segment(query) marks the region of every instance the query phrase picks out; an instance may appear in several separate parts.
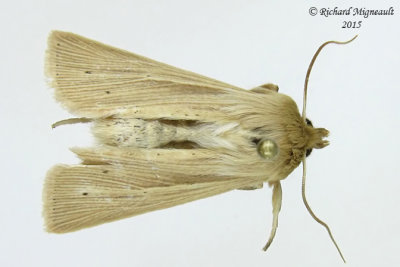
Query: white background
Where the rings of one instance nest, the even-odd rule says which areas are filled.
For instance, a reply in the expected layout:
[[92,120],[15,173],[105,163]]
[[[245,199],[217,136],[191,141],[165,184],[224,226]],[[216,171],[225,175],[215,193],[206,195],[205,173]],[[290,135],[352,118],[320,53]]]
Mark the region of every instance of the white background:
[[[359,33],[358,39],[346,46],[330,45],[322,52],[313,69],[309,86],[308,116],[316,126],[329,128],[331,145],[323,150],[314,151],[308,162],[308,199],[316,214],[328,222],[350,266],[400,266],[399,246],[400,230],[399,130],[400,8],[395,1],[329,1],[330,5],[317,1],[279,1],[198,1],[38,1],[5,1],[1,7],[0,111],[1,173],[0,266],[275,266],[343,266],[341,261],[325,230],[310,217],[301,201],[301,167],[294,171],[283,183],[283,203],[277,237],[267,253],[260,251],[269,234],[272,214],[270,187],[254,191],[237,191],[165,210],[155,212],[65,235],[48,234],[43,229],[41,192],[46,171],[56,163],[79,163],[68,147],[91,145],[92,141],[87,125],[64,126],[51,131],[50,124],[71,116],[52,99],[52,91],[46,84],[43,72],[43,62],[47,36],[51,29],[70,31],[164,62],[246,88],[269,82],[278,83],[281,92],[292,96],[301,109],[304,78],[311,57],[321,43],[328,40],[347,40]],[[311,6],[347,8],[351,6],[384,9],[394,6],[395,16],[385,17],[312,17],[307,13]],[[341,29],[344,20],[363,21],[361,29]]]

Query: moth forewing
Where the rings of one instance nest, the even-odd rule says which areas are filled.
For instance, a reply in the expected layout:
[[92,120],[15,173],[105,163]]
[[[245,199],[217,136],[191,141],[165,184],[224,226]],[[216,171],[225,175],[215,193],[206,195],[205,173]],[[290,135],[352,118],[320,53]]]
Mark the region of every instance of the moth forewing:
[[160,181],[148,172],[136,174],[139,179],[131,179],[129,173],[123,171],[116,173],[115,169],[104,166],[72,166],[59,165],[52,168],[48,173],[45,186],[44,197],[44,213],[47,231],[57,233],[65,233],[132,216],[156,210],[170,207],[222,193],[247,185],[256,179],[245,180],[240,178],[232,179],[226,179],[219,181],[206,181],[191,183],[172,183],[168,181]]

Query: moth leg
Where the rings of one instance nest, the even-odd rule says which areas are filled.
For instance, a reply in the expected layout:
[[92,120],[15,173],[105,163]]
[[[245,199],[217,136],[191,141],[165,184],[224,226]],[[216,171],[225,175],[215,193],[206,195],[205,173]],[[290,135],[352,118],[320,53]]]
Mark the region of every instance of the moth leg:
[[263,183],[260,183],[252,185],[239,188],[237,189],[240,190],[252,190],[259,189],[263,188]]
[[51,125],[53,129],[61,125],[71,124],[82,123],[92,122],[94,120],[90,118],[80,117],[82,118],[72,118],[59,121],[58,121]]
[[279,86],[271,83],[268,83],[251,89],[251,91],[258,93],[268,93],[270,91],[278,92],[279,88]]
[[272,242],[275,236],[278,225],[278,216],[281,208],[282,200],[282,191],[280,181],[273,183],[273,192],[272,196],[273,214],[273,219],[271,232],[268,241],[264,247],[263,248],[264,252],[268,249]]

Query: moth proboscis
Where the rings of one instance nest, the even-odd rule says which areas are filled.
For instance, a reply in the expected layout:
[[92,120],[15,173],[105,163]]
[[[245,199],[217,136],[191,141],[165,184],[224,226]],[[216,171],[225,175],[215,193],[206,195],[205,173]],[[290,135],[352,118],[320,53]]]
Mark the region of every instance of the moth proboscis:
[[156,210],[166,208],[237,189],[260,189],[265,181],[273,187],[273,220],[271,233],[264,250],[270,246],[276,232],[282,199],[281,180],[286,178],[302,161],[303,167],[302,198],[312,217],[325,227],[343,259],[342,255],[327,225],[313,214],[305,198],[305,158],[313,148],[322,148],[328,145],[326,128],[314,128],[306,116],[307,85],[312,66],[318,54],[324,46],[330,43],[345,44],[353,41],[342,42],[330,41],[323,44],[316,52],[310,64],[305,80],[303,111],[301,116],[296,104],[289,96],[279,93],[277,85],[267,84],[247,90],[174,67],[67,32],[54,31],[49,35],[46,57],[46,74],[50,79],[50,86],[54,88],[56,100],[77,117],[57,122],[53,127],[65,124],[88,122],[92,123],[92,132],[98,142],[98,146],[72,149],[83,162],[77,165],[56,165],[48,171],[44,187],[44,215],[47,232],[65,233]]

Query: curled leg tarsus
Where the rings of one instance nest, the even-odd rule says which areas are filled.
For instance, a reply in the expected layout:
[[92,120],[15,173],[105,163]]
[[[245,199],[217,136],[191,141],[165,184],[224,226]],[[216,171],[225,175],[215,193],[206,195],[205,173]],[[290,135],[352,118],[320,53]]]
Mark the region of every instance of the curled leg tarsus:
[[273,184],[272,204],[273,206],[273,219],[271,232],[268,240],[266,244],[263,248],[264,252],[268,249],[272,242],[275,236],[278,225],[278,216],[281,208],[282,200],[282,191],[280,182],[278,181]]

